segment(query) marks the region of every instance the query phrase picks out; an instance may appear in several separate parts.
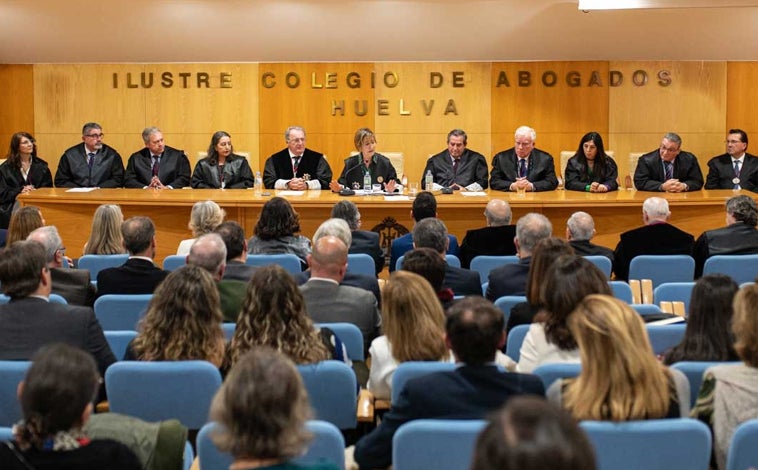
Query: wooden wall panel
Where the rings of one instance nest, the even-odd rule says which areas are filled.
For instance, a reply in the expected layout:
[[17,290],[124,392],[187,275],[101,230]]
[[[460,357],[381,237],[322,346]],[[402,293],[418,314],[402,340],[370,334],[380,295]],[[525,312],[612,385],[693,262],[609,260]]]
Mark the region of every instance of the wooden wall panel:
[[33,65],[18,65],[0,64],[0,100],[3,110],[0,114],[0,159],[5,158],[8,149],[11,136],[16,132],[25,131],[34,134],[34,114]]
[[[758,102],[758,88],[756,84],[758,80],[758,62],[727,62],[727,95],[728,99],[726,109],[726,123],[725,130],[732,128],[738,128],[758,137],[758,114],[755,109]],[[751,153],[756,154],[755,143]]]

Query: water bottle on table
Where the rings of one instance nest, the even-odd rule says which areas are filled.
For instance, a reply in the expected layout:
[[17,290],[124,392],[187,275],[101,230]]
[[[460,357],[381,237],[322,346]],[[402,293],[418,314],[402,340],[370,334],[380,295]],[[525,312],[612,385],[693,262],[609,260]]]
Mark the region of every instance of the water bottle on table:
[[372,188],[372,182],[370,173],[366,172],[365,171],[363,178],[363,188],[367,195],[371,192]]
[[433,189],[433,176],[431,170],[428,170],[425,176],[425,180],[424,189],[431,192]]

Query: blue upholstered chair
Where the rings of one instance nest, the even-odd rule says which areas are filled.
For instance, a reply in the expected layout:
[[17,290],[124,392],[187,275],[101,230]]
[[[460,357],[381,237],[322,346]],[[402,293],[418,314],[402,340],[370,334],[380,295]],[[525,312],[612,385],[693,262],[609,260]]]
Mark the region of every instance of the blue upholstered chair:
[[725,274],[733,278],[737,284],[754,281],[758,275],[758,254],[744,254],[742,255],[718,255],[710,257],[706,260],[704,265],[703,274],[720,273]]
[[633,258],[630,264],[629,271],[629,279],[651,279],[654,288],[664,283],[671,282],[691,282],[694,278],[695,261],[690,255],[641,255]]
[[[254,266],[265,266],[273,264],[278,264],[287,271],[292,274],[296,274],[302,271],[300,258],[293,254],[248,254],[246,260],[246,264]],[[375,272],[371,273],[375,275]]]
[[608,279],[610,279],[612,270],[612,262],[608,257],[600,255],[588,255],[583,257],[593,263],[597,267],[605,274]]
[[692,291],[696,282],[671,282],[658,285],[654,290],[653,295],[654,303],[659,305],[663,301],[667,301],[671,302],[675,301],[684,302],[685,312],[689,312],[689,307]]
[[228,322],[223,322],[222,324],[222,328],[224,332],[225,338],[227,341],[231,341],[232,338],[236,329],[236,323]]
[[330,360],[312,364],[298,365],[297,368],[300,373],[308,393],[311,405],[317,419],[330,422],[341,429],[352,429],[356,427],[357,421],[357,395],[358,389],[356,376],[352,369],[343,362]]
[[108,343],[110,348],[117,360],[122,360],[129,342],[136,338],[137,332],[133,330],[105,330],[104,332],[106,340]]
[[613,293],[614,297],[625,302],[629,304],[633,304],[633,295],[632,290],[628,283],[624,281],[609,281],[609,285]]
[[363,253],[352,253],[348,255],[348,266],[347,271],[356,274],[362,274],[372,276],[376,276],[376,267],[374,259],[370,255]]
[[508,334],[506,346],[506,355],[518,363],[520,359],[520,350],[525,337],[529,330],[530,325],[526,324],[518,325],[512,328]]
[[690,407],[694,406],[698,396],[701,387],[704,374],[707,369],[713,366],[727,364],[735,364],[739,362],[694,361],[683,361],[672,364],[671,368],[676,369],[684,373],[688,380],[690,385]]
[[471,270],[479,272],[481,281],[487,280],[490,271],[498,267],[507,264],[516,263],[520,262],[518,256],[515,255],[499,256],[481,255],[475,257],[471,260],[470,267]]
[[12,432],[12,428],[10,427],[0,427],[0,442],[8,441],[13,440],[14,437]]
[[324,327],[331,329],[344,345],[348,356],[352,360],[365,361],[364,345],[363,340],[363,336],[359,328],[355,325],[351,323],[319,323],[315,326]]
[[[456,255],[446,254],[445,257],[447,264],[451,266],[460,268],[461,266],[460,260]],[[402,264],[404,260],[404,255],[399,257],[396,263],[396,270],[402,269]]]
[[167,271],[173,271],[186,264],[186,255],[169,255],[164,258],[163,263],[163,269]]
[[758,441],[758,419],[751,419],[739,425],[733,434],[727,455],[726,470],[745,470],[751,468],[758,468],[758,447],[756,444]]
[[656,355],[663,354],[669,349],[679,344],[683,339],[686,328],[686,324],[682,323],[677,324],[661,325],[646,325],[646,327],[650,342],[653,350]]
[[477,437],[487,424],[485,420],[431,420],[423,419],[408,422],[402,425],[393,436],[392,455],[392,469],[397,470],[416,470],[420,469],[453,470],[465,469],[470,467]]
[[86,269],[90,271],[90,281],[97,281],[97,275],[101,270],[112,267],[120,267],[128,260],[129,254],[124,254],[100,255],[89,254],[81,256],[78,260],[78,269]]
[[31,364],[31,361],[0,361],[0,426],[5,426],[10,427],[20,420],[22,416],[21,410],[17,395],[17,388],[19,383],[24,380],[25,375]]
[[495,301],[494,305],[503,312],[504,318],[504,324],[507,325],[511,314],[511,310],[515,305],[520,303],[527,302],[526,296],[504,296],[499,298]]
[[644,316],[649,315],[658,314],[663,313],[659,306],[652,304],[631,304],[630,306],[639,314],[644,317]]
[[139,294],[135,295],[119,294],[108,294],[100,297],[95,301],[94,308],[95,314],[103,330],[136,330],[138,322],[146,311],[149,303],[152,298],[153,294]]
[[558,379],[573,378],[577,376],[581,373],[581,363],[547,363],[536,367],[532,373],[538,376],[542,381],[546,392],[550,385]]

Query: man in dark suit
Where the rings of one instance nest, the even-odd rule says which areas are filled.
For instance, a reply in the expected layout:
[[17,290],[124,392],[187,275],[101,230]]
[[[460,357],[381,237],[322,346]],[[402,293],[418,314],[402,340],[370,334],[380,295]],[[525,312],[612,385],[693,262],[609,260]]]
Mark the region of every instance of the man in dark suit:
[[99,373],[104,376],[106,368],[116,361],[92,309],[88,307],[78,307],[49,302],[52,283],[50,272],[46,264],[46,256],[44,247],[36,241],[19,241],[0,251],[0,281],[4,295],[10,296],[10,302],[0,306],[0,360],[29,360],[39,348],[49,343],[62,342],[79,348],[92,354],[98,366]]
[[515,225],[511,225],[512,213],[510,206],[507,202],[500,199],[493,199],[488,202],[484,212],[487,226],[483,228],[468,230],[460,246],[459,255],[462,267],[469,268],[471,262],[476,256],[485,255],[497,256],[516,255],[516,249],[514,241],[515,233]]
[[97,291],[90,281],[90,270],[63,267],[63,262],[65,258],[65,248],[55,226],[45,226],[34,230],[28,235],[27,240],[33,240],[43,245],[46,252],[46,261],[52,278],[52,293],[62,296],[69,304],[93,307]]
[[373,431],[359,440],[356,445],[354,456],[361,469],[385,468],[392,463],[392,440],[395,433],[402,424],[417,419],[481,419],[504,404],[512,397],[525,394],[544,396],[544,388],[541,381],[534,375],[505,372],[494,365],[495,353],[504,345],[503,314],[485,299],[473,297],[458,301],[449,309],[446,327],[446,341],[461,366],[452,371],[438,372],[409,380],[400,393],[398,399],[384,416],[380,425]]
[[670,132],[665,134],[658,149],[641,156],[638,161],[634,176],[634,185],[637,190],[646,191],[680,192],[701,190],[703,183],[703,177],[697,159],[692,153],[681,151],[682,138],[674,133]]
[[236,280],[245,282],[249,281],[252,276],[257,269],[257,267],[246,264],[247,254],[247,242],[244,230],[237,221],[226,221],[221,224],[214,230],[221,238],[226,246],[226,267],[223,274],[223,280]]
[[745,189],[758,193],[758,157],[747,153],[748,139],[746,132],[740,129],[730,129],[726,141],[726,153],[712,158],[708,163],[709,170],[706,178],[705,189]]
[[118,152],[102,142],[104,135],[99,124],[91,122],[83,125],[82,136],[83,142],[66,150],[60,159],[54,181],[55,187],[87,187],[116,188],[123,187],[124,175],[124,168],[122,159]]
[[[415,225],[412,233],[413,241],[413,248],[430,248],[436,251],[443,260],[449,243],[447,229],[444,223],[439,219],[432,217],[421,220]],[[478,272],[452,266],[446,263],[444,287],[451,288],[455,295],[465,296],[468,295],[481,295],[482,291],[480,276]]]
[[585,212],[580,211],[572,214],[567,222],[566,233],[566,238],[574,250],[575,254],[582,256],[604,256],[608,258],[613,262],[614,258],[613,250],[609,248],[591,243],[591,239],[596,235],[594,221],[591,215]]
[[130,256],[123,266],[104,269],[98,273],[98,296],[109,294],[152,294],[157,286],[170,273],[157,267],[153,261],[156,251],[155,227],[151,219],[147,217],[133,217],[123,222],[121,228],[124,246]]
[[536,130],[526,126],[521,126],[515,130],[515,145],[510,149],[500,152],[493,157],[490,178],[490,185],[491,189],[506,191],[545,191],[554,190],[558,184],[555,173],[553,157],[548,153],[535,148]]
[[384,252],[381,247],[378,233],[364,230],[360,230],[361,220],[361,216],[356,205],[347,200],[343,200],[336,203],[333,207],[331,213],[331,217],[345,220],[351,230],[352,242],[349,247],[349,253],[360,253],[367,254],[374,259],[376,273],[382,272],[385,262],[385,257]]
[[614,252],[614,267],[617,279],[627,281],[629,274],[629,267],[632,259],[639,255],[669,255],[680,254],[691,255],[694,243],[694,237],[668,223],[671,214],[667,200],[659,197],[652,197],[645,200],[643,204],[643,218],[644,226],[620,234],[620,240]]
[[544,215],[536,213],[529,213],[517,220],[516,229],[516,236],[514,241],[519,259],[518,263],[506,264],[490,271],[488,278],[488,285],[485,297],[493,302],[503,296],[525,295],[527,279],[533,250],[539,241],[549,238],[552,234],[552,224]]
[[191,174],[190,162],[183,150],[178,150],[165,145],[162,132],[156,127],[148,127],[143,130],[142,137],[146,147],[131,155],[128,161],[125,174],[125,188],[164,189],[178,189],[189,185]]
[[422,174],[421,187],[424,187],[426,173],[431,171],[434,183],[439,186],[452,188],[458,190],[481,191],[488,188],[488,169],[485,157],[479,153],[466,148],[467,144],[467,134],[461,129],[453,129],[447,135],[447,149],[429,158]]
[[292,126],[285,131],[285,140],[288,147],[270,156],[266,161],[264,167],[263,181],[266,189],[288,189],[295,190],[318,189],[328,189],[332,176],[332,171],[324,155],[309,149],[305,147],[306,135],[305,131],[302,127]]

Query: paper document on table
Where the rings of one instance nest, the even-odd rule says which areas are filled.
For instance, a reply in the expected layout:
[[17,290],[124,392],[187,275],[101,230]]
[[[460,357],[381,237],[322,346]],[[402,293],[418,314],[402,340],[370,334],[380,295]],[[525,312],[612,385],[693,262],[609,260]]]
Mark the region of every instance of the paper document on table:
[[394,196],[385,195],[384,198],[385,201],[394,201],[392,202],[401,201],[408,201],[411,199],[407,196],[403,195],[392,195]]
[[305,191],[301,190],[300,191],[290,190],[281,190],[283,191],[279,191],[275,194],[278,196],[301,196],[305,194]]
[[84,193],[93,191],[100,188],[95,187],[85,188],[81,187],[83,188],[72,188],[67,190],[66,192],[77,192]]
[[486,196],[487,194],[485,192],[481,191],[460,191],[460,194],[463,196]]

